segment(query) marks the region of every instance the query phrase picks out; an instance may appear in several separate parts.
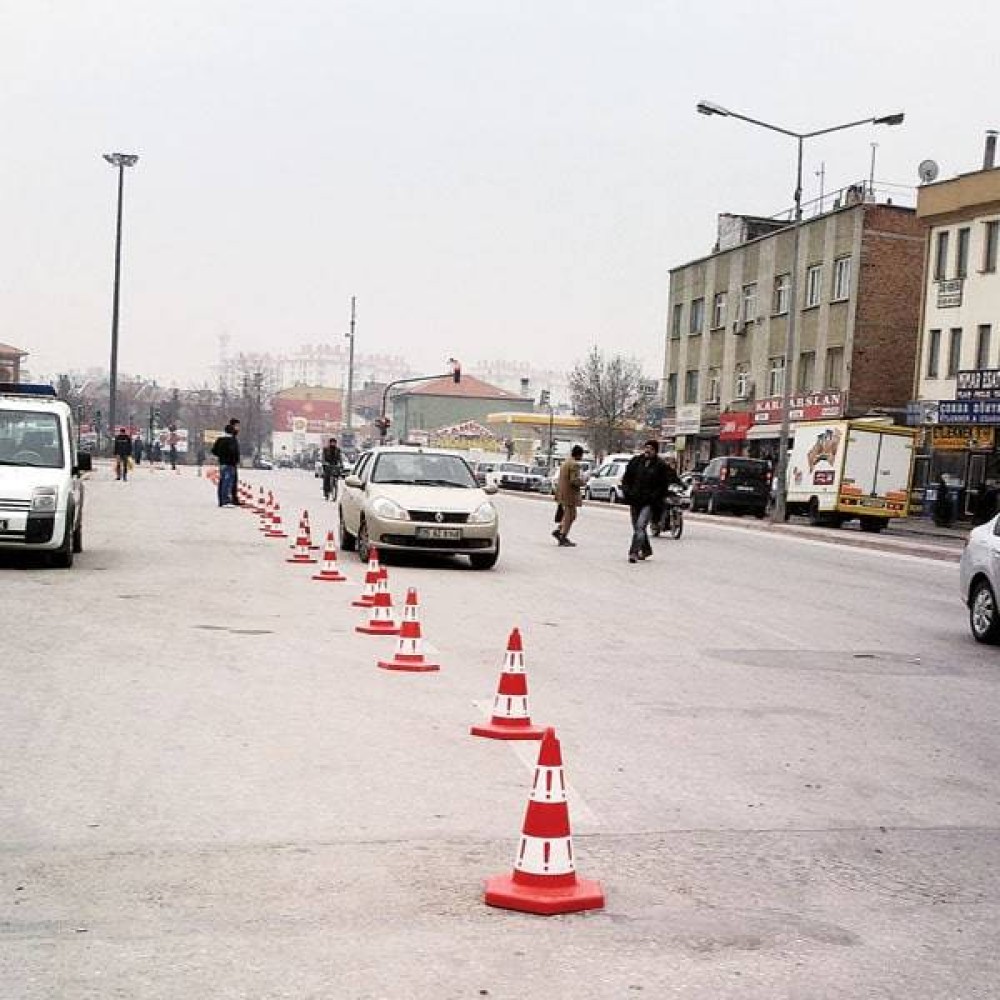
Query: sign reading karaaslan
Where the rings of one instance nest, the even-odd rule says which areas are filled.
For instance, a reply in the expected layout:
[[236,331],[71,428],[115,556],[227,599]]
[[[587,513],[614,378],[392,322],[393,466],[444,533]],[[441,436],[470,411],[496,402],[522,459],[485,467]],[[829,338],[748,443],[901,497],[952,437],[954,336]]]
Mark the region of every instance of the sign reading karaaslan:
[[1000,399],[1000,369],[979,369],[977,370],[962,370],[957,373],[956,392],[956,399],[960,400],[981,399]]
[[[808,394],[800,394],[792,395],[789,400],[789,421],[802,421],[837,418],[843,415],[843,394],[839,391],[830,391]],[[754,405],[754,423],[758,425],[780,423],[782,419],[783,400],[780,395],[756,401]]]

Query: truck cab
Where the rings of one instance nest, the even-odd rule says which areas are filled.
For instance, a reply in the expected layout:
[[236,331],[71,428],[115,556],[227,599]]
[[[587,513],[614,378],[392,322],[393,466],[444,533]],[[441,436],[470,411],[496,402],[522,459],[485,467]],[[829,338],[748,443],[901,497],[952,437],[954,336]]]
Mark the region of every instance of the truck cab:
[[64,568],[72,567],[75,554],[82,551],[84,494],[81,472],[91,471],[91,455],[78,452],[72,411],[66,403],[57,399],[52,386],[0,382],[0,551],[46,552],[52,564]]

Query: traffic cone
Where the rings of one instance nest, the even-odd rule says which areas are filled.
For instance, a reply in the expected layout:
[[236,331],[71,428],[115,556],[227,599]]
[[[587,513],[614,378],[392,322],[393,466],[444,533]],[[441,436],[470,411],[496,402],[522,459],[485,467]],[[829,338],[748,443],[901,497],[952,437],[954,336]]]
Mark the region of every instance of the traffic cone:
[[347,578],[338,571],[334,533],[331,529],[327,535],[326,544],[323,555],[322,567],[319,573],[312,576],[313,580],[328,582],[344,582]]
[[301,564],[315,564],[317,561],[310,551],[308,537],[300,521],[300,525],[296,541],[294,554],[286,558],[286,562]]
[[260,518],[259,530],[265,533],[270,529],[272,520],[272,514],[275,500],[272,492],[268,490],[267,498],[263,510],[261,511]]
[[576,874],[560,745],[553,728],[546,728],[540,745],[538,760],[524,820],[516,860],[511,874],[491,877],[486,882],[485,901],[488,905],[542,915],[548,915],[604,908],[604,895],[600,882],[578,878]]
[[265,537],[282,539],[289,537],[283,529],[279,503],[276,500],[273,506],[271,525],[265,532]]
[[416,588],[409,588],[399,633],[396,652],[392,660],[381,660],[376,663],[378,667],[388,670],[416,672],[428,672],[440,670],[440,665],[427,660],[422,651],[422,635],[418,609],[419,605]]
[[381,567],[377,587],[371,607],[371,613],[368,623],[356,626],[356,631],[367,634],[382,635],[398,635],[401,629],[396,623],[393,615],[391,594],[388,587],[388,575],[385,567]]
[[319,551],[321,547],[319,545],[312,542],[311,534],[311,530],[308,511],[304,509],[302,516],[304,523],[307,537],[309,541],[309,546],[312,551]]
[[262,514],[266,508],[266,498],[264,489],[262,485],[259,490],[259,495],[257,500],[252,509],[258,516]]
[[520,631],[516,627],[510,634],[493,708],[493,714],[489,723],[471,726],[470,734],[495,739],[540,739],[545,731],[543,727],[533,725],[529,715],[527,682]]
[[359,607],[371,607],[374,602],[374,598],[378,585],[380,573],[380,568],[378,554],[375,547],[371,546],[369,550],[369,558],[361,597],[352,602],[352,606]]

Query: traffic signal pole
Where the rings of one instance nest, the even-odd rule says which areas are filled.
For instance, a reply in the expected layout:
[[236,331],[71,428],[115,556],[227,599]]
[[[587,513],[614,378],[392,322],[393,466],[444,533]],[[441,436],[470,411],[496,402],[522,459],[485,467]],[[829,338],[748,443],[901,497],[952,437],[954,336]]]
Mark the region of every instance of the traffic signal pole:
[[418,382],[426,382],[450,376],[457,385],[461,380],[461,366],[455,359],[450,359],[452,366],[451,371],[440,374],[405,378],[392,381],[387,384],[383,392],[380,417],[375,422],[379,430],[379,445],[384,445],[387,434],[391,421],[386,414],[387,401],[390,390],[399,385]]

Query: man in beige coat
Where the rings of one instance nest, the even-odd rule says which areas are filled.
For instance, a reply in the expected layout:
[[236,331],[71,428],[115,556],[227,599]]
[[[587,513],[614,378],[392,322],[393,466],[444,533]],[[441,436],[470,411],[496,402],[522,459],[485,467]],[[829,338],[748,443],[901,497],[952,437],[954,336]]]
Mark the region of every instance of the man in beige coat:
[[580,464],[584,451],[581,446],[577,445],[572,448],[569,458],[564,461],[560,469],[554,497],[556,501],[562,507],[563,515],[560,525],[552,533],[561,547],[572,547],[576,545],[568,536],[577,515],[577,509],[582,505],[582,476]]

